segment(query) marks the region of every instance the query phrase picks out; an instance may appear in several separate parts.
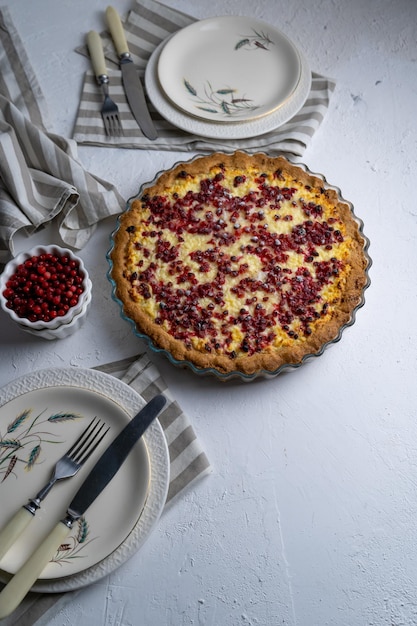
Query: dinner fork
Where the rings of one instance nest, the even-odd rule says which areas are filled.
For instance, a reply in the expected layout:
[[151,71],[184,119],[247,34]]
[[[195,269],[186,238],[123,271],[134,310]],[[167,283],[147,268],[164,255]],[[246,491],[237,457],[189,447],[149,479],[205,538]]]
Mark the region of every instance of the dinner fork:
[[99,34],[95,31],[90,31],[87,35],[87,44],[96,78],[98,83],[101,87],[104,95],[104,101],[102,105],[101,112],[102,117],[106,133],[110,136],[116,136],[122,134],[122,128],[119,116],[119,112],[117,104],[109,97],[109,81],[101,39]]
[[42,502],[57,481],[74,476],[97,448],[109,429],[105,429],[105,424],[100,422],[99,418],[94,418],[76,441],[69,449],[56,463],[49,481],[38,493],[38,494],[19,510],[11,519],[0,533],[0,561],[6,553],[34,517]]

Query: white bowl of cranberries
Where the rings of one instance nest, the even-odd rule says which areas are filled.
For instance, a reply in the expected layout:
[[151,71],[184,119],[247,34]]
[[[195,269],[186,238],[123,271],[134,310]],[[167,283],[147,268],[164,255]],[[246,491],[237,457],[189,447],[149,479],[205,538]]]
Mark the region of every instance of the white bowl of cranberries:
[[0,277],[0,306],[22,329],[41,337],[51,339],[64,337],[78,329],[88,310],[91,299],[92,284],[82,260],[67,249],[56,245],[37,246],[26,252],[21,253],[7,263]]

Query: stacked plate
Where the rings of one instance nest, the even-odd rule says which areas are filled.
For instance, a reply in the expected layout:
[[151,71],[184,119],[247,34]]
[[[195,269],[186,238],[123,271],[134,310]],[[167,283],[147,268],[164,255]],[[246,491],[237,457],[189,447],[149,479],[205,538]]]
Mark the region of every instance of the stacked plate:
[[[70,367],[37,370],[14,381],[0,389],[0,430],[19,444],[18,448],[0,448],[0,476],[1,490],[0,529],[48,481],[54,464],[70,447],[94,416],[99,415],[110,429],[99,450],[86,463],[82,472],[54,487],[53,494],[46,498],[30,524],[30,532],[25,532],[0,561],[0,581],[5,582],[22,566],[34,549],[63,516],[69,503],[105,448],[143,405],[143,401],[134,389],[114,376],[91,369]],[[169,453],[165,437],[159,421],[155,420],[132,451],[116,476],[83,516],[75,524],[68,538],[45,568],[31,590],[39,592],[60,592],[74,590],[95,582],[113,571],[139,550],[155,527],[165,505],[169,484]]]
[[224,16],[199,21],[179,31],[157,48],[148,62],[145,79],[148,94],[155,107],[163,117],[181,129],[204,137],[230,139],[242,139],[264,134],[276,129],[292,118],[304,104],[311,88],[311,71],[303,53],[280,31],[265,22],[250,17]]

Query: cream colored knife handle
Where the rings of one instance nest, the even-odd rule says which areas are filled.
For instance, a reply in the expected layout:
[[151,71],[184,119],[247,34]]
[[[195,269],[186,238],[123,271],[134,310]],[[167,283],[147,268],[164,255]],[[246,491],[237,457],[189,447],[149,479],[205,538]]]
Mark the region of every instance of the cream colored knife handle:
[[90,30],[87,35],[87,44],[92,64],[96,77],[107,75],[107,71],[105,59],[103,49],[102,42],[99,34],[96,31]]
[[44,541],[33,553],[25,563],[11,579],[0,593],[0,620],[9,615],[19,605],[38,578],[45,567],[56,553],[59,547],[64,541],[70,531],[70,527],[60,521]]
[[109,29],[117,51],[118,55],[129,54],[129,50],[123,27],[120,17],[116,10],[110,6],[106,10],[106,17]]
[[0,532],[0,561],[9,549],[18,538],[34,517],[33,513],[32,513],[22,506],[17,512]]

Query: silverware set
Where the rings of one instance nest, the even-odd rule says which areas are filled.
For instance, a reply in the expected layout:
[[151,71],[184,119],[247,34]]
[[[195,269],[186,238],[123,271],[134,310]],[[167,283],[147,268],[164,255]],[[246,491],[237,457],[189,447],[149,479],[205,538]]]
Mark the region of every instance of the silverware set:
[[[165,395],[159,394],[148,402],[127,424],[104,451],[80,487],[67,508],[65,517],[61,519],[0,592],[0,620],[9,615],[19,605],[48,563],[56,553],[60,545],[66,540],[75,522],[80,519],[116,474],[134,446],[160,412],[166,403]],[[58,480],[74,476],[96,449],[109,430],[95,418],[79,438],[68,451],[56,464],[50,480],[34,499],[29,501],[29,506],[23,507],[0,534],[0,552],[5,554],[32,519],[43,500]]]
[[[124,89],[129,106],[134,117],[144,135],[152,140],[157,139],[157,132],[148,109],[142,84],[130,54],[122,23],[117,12],[113,7],[109,6],[106,10],[107,23],[118,55]],[[102,43],[100,36],[97,32],[92,30],[87,35],[87,44],[92,64],[97,81],[103,91],[104,99],[101,110],[102,117],[106,134],[110,137],[121,136],[123,132],[118,105],[114,101],[109,95],[109,77],[106,65]]]
[[41,502],[43,501],[57,481],[72,477],[76,474],[96,449],[109,429],[105,430],[105,425],[95,418],[71,447],[57,462],[52,473],[51,479],[38,493],[35,497],[22,507],[0,532],[0,560],[4,556],[29,524],[40,507]]

